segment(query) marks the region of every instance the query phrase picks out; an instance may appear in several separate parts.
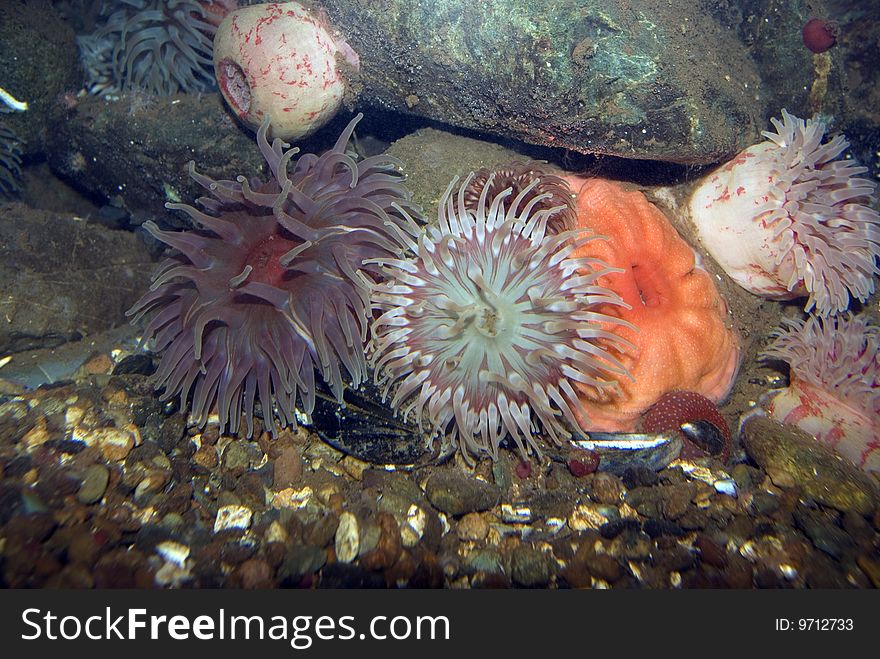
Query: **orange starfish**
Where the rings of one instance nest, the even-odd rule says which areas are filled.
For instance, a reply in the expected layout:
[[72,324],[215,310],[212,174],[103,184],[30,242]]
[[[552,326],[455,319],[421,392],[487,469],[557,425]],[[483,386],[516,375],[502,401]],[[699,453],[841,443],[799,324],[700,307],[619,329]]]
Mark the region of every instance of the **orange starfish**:
[[596,311],[630,322],[636,329],[623,325],[609,325],[607,329],[632,343],[633,347],[622,352],[609,345],[611,351],[627,368],[631,377],[618,376],[619,391],[599,391],[588,385],[579,385],[582,408],[575,411],[584,430],[632,431],[643,413],[666,392],[678,389],[698,392],[716,403],[725,397],[732,386],[739,365],[739,343],[736,333],[724,323],[727,309],[708,272],[696,265],[694,251],[678,234],[662,212],[637,191],[628,191],[613,181],[567,176],[566,180],[576,194],[577,227],[606,236],[608,240],[593,240],[577,248],[571,257],[595,257],[624,272],[605,275],[597,283],[616,292],[631,308],[607,304]]

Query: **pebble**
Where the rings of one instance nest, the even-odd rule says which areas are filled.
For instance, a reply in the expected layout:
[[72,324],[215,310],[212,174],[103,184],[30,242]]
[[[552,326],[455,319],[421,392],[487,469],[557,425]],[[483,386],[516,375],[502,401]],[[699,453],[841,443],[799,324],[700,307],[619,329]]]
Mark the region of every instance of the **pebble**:
[[403,546],[409,548],[414,547],[423,538],[428,522],[428,518],[424,509],[412,503],[407,511],[406,520],[401,526],[400,531]]
[[459,538],[464,541],[481,541],[485,539],[489,531],[489,525],[481,513],[468,513],[458,521],[456,529]]
[[290,444],[283,447],[274,462],[273,485],[273,489],[279,490],[297,485],[302,478],[303,470],[303,463],[301,451],[297,446]]
[[503,564],[501,556],[498,551],[492,548],[487,548],[468,553],[465,560],[466,567],[473,572],[480,572],[494,574],[503,572]]
[[272,569],[265,560],[257,558],[253,558],[244,562],[235,570],[234,577],[236,577],[242,588],[250,590],[271,588],[274,584],[273,573]]
[[397,523],[393,516],[388,513],[378,513],[377,520],[380,533],[378,542],[374,549],[362,555],[360,562],[363,567],[370,570],[382,570],[390,568],[397,560],[402,550],[401,533]]
[[619,511],[614,507],[609,505],[597,504],[590,502],[583,502],[575,507],[567,519],[568,524],[571,529],[575,531],[583,531],[593,529],[597,529],[602,526],[619,517]]
[[600,503],[607,504],[618,504],[623,501],[627,491],[625,486],[620,478],[612,474],[604,472],[599,472],[593,478],[591,484],[591,495],[593,499]]
[[726,552],[713,540],[708,536],[704,534],[699,534],[694,541],[695,548],[699,550],[701,559],[704,563],[720,569],[724,568],[727,564]]
[[81,486],[77,494],[77,500],[84,504],[91,504],[100,500],[103,496],[109,482],[110,472],[104,465],[95,464],[88,467],[84,473]]
[[236,440],[227,445],[223,452],[222,461],[223,470],[234,476],[238,476],[245,472],[251,466],[254,456],[255,447],[252,443],[245,440]]
[[104,427],[91,430],[84,434],[82,438],[85,443],[90,446],[97,445],[108,462],[121,462],[125,459],[138,442],[138,436],[130,430],[110,427]]
[[245,529],[249,528],[253,516],[253,512],[249,507],[233,504],[223,506],[218,509],[213,529],[215,533],[229,529]]
[[360,548],[359,531],[359,524],[356,516],[350,512],[345,512],[341,513],[335,536],[335,548],[337,560],[342,563],[351,563],[357,556]]
[[312,545],[293,545],[288,551],[284,558],[278,574],[281,579],[290,578],[297,579],[315,573],[323,567],[326,561],[326,552],[323,548]]
[[578,552],[578,556],[590,573],[597,578],[610,583],[617,581],[623,575],[623,569],[616,559],[610,555],[589,550],[590,551]]
[[880,559],[878,559],[876,555],[872,556],[868,555],[861,555],[857,557],[856,562],[859,567],[869,578],[874,588],[880,588]]
[[837,560],[841,559],[846,551],[852,548],[854,543],[848,534],[831,520],[820,512],[815,510],[811,510],[801,506],[795,512],[793,518],[796,524],[812,542],[815,547]]
[[743,426],[743,442],[748,455],[771,475],[773,481],[788,479],[816,501],[843,511],[852,510],[861,514],[872,513],[880,501],[877,485],[863,471],[836,455],[832,449],[814,439],[811,435],[794,427],[782,425],[765,417],[752,417]]
[[546,554],[527,545],[518,545],[514,550],[511,557],[511,577],[514,583],[520,586],[528,588],[543,588],[549,583],[555,573],[555,568],[551,558]]
[[425,491],[430,502],[441,511],[449,515],[458,516],[468,513],[488,510],[499,503],[501,494],[497,487],[489,483],[470,477],[466,474],[447,469],[435,472],[427,481]]
[[195,463],[201,467],[210,471],[216,468],[219,464],[219,460],[216,448],[211,445],[203,445],[198,448],[192,458]]

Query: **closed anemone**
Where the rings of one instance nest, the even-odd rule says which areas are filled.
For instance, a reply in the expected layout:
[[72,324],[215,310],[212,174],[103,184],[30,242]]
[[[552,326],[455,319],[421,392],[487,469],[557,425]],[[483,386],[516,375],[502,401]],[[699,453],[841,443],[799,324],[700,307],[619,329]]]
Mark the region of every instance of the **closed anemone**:
[[360,114],[345,129],[333,148],[322,155],[307,154],[294,161],[297,151],[277,138],[269,145],[265,121],[257,133],[257,141],[272,173],[270,179],[213,180],[191,169],[191,176],[212,194],[197,200],[203,210],[184,204],[166,204],[188,214],[197,227],[193,231],[165,232],[149,221],[144,227],[155,237],[178,251],[159,266],[150,289],[128,313],[136,317],[151,315],[144,335],[162,355],[155,379],[163,400],[179,396],[182,406],[191,403],[194,422],[201,427],[214,409],[230,432],[237,432],[243,416],[248,436],[252,435],[255,401],[259,399],[266,425],[277,431],[272,409],[283,425],[296,425],[295,407],[311,414],[315,399],[315,370],[341,402],[346,380],[355,388],[367,377],[364,349],[370,303],[368,295],[378,273],[378,265],[362,265],[363,260],[401,257],[408,236],[419,232],[399,161],[383,154],[358,161],[344,151]]

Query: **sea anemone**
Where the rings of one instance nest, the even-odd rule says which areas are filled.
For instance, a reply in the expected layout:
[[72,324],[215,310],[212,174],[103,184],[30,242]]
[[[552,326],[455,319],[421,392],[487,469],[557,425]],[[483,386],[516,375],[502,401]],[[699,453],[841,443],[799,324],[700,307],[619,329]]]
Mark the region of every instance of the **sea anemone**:
[[777,421],[795,425],[834,448],[837,452],[868,471],[880,473],[880,339],[880,328],[861,315],[846,315],[828,318],[786,319],[781,327],[773,332],[773,341],[762,354],[763,359],[778,359],[790,364],[790,383],[788,388],[774,394],[767,404],[767,410]]
[[306,414],[314,410],[314,369],[318,370],[341,402],[344,386],[344,372],[354,388],[367,377],[364,351],[370,302],[369,295],[378,266],[361,264],[366,259],[400,257],[406,243],[404,236],[419,233],[398,161],[382,154],[356,162],[344,150],[361,114],[348,124],[332,149],[320,156],[303,154],[288,171],[296,150],[276,138],[270,146],[267,140],[268,122],[257,131],[257,143],[273,175],[268,182],[240,177],[235,181],[215,181],[195,172],[191,162],[191,176],[214,196],[198,200],[207,213],[184,204],[166,204],[187,213],[198,228],[192,231],[165,232],[150,221],[144,225],[153,236],[180,251],[159,267],[150,290],[128,313],[133,316],[154,312],[144,334],[163,355],[155,376],[157,388],[164,388],[163,401],[178,395],[184,407],[191,396],[194,423],[201,426],[215,407],[223,424],[236,433],[243,413],[250,437],[255,398],[260,400],[265,424],[275,430],[272,408],[284,424],[296,425],[295,407],[299,399]]
[[[520,192],[528,188],[530,192],[521,198],[519,208],[508,209],[516,215],[533,214],[542,210],[549,211],[546,232],[551,235],[574,228],[577,217],[573,194],[567,182],[560,177],[548,173],[542,163],[533,161],[526,163],[511,163],[508,167],[496,169],[482,168],[476,171],[464,191],[465,206],[469,210],[474,213],[485,188],[487,196],[486,204],[490,206],[495,197],[507,190],[511,190],[510,199],[517,199]],[[538,185],[531,185],[536,179],[540,179]]]
[[829,22],[818,18],[812,18],[802,27],[802,37],[804,45],[812,52],[818,54],[826,51],[836,44],[835,29]]
[[825,124],[815,119],[804,121],[782,110],[782,121],[772,119],[776,132],[764,132],[767,141],[748,148],[699,184],[690,202],[690,213],[703,245],[730,277],[752,293],[776,299],[791,299],[809,294],[806,307],[822,316],[847,310],[851,297],[864,301],[874,290],[874,276],[880,272],[877,261],[880,251],[880,215],[868,205],[873,201],[874,183],[858,176],[868,171],[851,161],[839,159],[850,143],[841,134],[824,143]]
[[667,392],[678,389],[699,393],[717,403],[725,398],[733,384],[739,363],[739,343],[736,333],[726,325],[727,306],[719,294],[710,275],[696,264],[694,251],[679,235],[663,213],[638,191],[627,191],[621,184],[601,179],[586,179],[572,176],[567,178],[576,193],[578,227],[606,236],[607,240],[588,242],[574,252],[573,257],[595,258],[609,264],[613,270],[599,279],[598,284],[612,291],[627,304],[599,307],[598,312],[627,321],[616,332],[634,348],[618,353],[612,345],[607,348],[625,365],[630,378],[619,378],[619,388],[598,391],[591,387],[583,388],[581,394],[582,425],[587,430],[630,431],[635,428],[640,416]]
[[600,305],[609,308],[624,304],[617,295],[596,283],[613,269],[593,258],[569,258],[578,247],[601,239],[586,232],[545,233],[548,220],[565,207],[535,210],[550,194],[532,195],[542,182],[537,177],[514,197],[510,188],[489,198],[495,176],[488,175],[474,209],[470,210],[464,194],[474,180],[473,174],[455,191],[457,180],[453,180],[440,200],[437,224],[428,227],[410,247],[416,257],[379,260],[387,280],[374,288],[373,307],[383,313],[372,325],[372,360],[377,384],[383,385],[386,398],[396,383],[390,405],[407,418],[412,414],[421,426],[425,417],[434,433],[449,431],[467,459],[480,452],[496,457],[500,443],[510,435],[524,459],[533,451],[540,455],[536,437],[540,425],[548,438],[557,443],[571,435],[564,422],[577,427],[575,384],[603,391],[617,386],[613,376],[625,377],[625,369],[598,340],[625,349],[611,327],[625,322],[595,310]]
[[0,198],[11,198],[17,195],[20,190],[21,166],[21,141],[11,129],[0,123]]
[[211,90],[216,87],[213,73],[212,42],[217,23],[217,11],[224,12],[236,4],[228,0],[218,2],[190,0],[120,0],[114,3],[108,3],[104,10],[105,21],[93,34],[77,37],[87,79],[86,87],[90,93],[104,95],[121,91],[142,90],[158,95],[169,95],[181,92],[198,92]]
[[338,62],[347,61],[350,69],[358,69],[359,57],[319,14],[310,11],[296,2],[251,5],[230,13],[219,27],[214,42],[214,66],[220,90],[227,103],[244,123],[254,130],[267,116],[271,122],[273,134],[284,139],[295,139],[312,133],[332,118],[340,107],[348,83]]

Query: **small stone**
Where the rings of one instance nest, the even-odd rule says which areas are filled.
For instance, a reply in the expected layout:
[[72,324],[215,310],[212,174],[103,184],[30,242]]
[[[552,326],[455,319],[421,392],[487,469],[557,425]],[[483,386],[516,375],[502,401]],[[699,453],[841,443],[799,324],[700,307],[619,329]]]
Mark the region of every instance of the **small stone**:
[[598,554],[590,552],[586,552],[583,560],[587,568],[592,575],[609,583],[613,583],[621,577],[622,573],[622,569],[619,563],[613,557],[606,554]]
[[492,574],[501,574],[504,570],[502,559],[498,551],[492,548],[488,548],[468,553],[465,559],[465,566],[472,572]]
[[359,524],[356,516],[350,512],[343,512],[340,516],[338,525],[335,536],[335,548],[337,560],[342,563],[351,563],[357,556],[360,548],[359,533]]
[[638,519],[626,518],[614,519],[604,524],[598,529],[601,537],[608,539],[612,539],[616,538],[625,531],[633,533],[639,533],[642,529],[641,523]]
[[326,561],[326,553],[324,549],[311,545],[295,545],[289,549],[278,572],[279,578],[283,579],[287,578],[296,579],[315,573],[322,568]]
[[135,435],[128,430],[110,427],[93,429],[84,435],[83,440],[89,446],[97,445],[101,451],[105,459],[110,462],[121,462],[125,459],[137,443]]
[[33,427],[22,437],[22,441],[25,447],[32,449],[47,442],[51,438],[45,417],[39,416]]
[[856,562],[859,567],[869,578],[874,588],[880,588],[880,561],[876,556],[864,555],[857,556]]
[[311,502],[314,496],[314,493],[311,487],[307,486],[301,489],[287,488],[273,494],[271,503],[272,507],[280,509],[298,509],[303,508]]
[[108,469],[103,465],[95,464],[90,466],[86,469],[83,477],[82,484],[77,494],[77,500],[84,504],[91,504],[100,500],[103,496],[108,484],[110,474]]
[[273,580],[273,571],[266,561],[256,558],[252,558],[241,564],[236,570],[236,575],[240,584],[243,589],[263,589],[270,588],[274,585]]
[[335,537],[339,523],[339,517],[332,513],[328,513],[321,516],[306,526],[303,534],[303,538],[306,543],[315,545],[321,547],[327,546]]
[[190,555],[191,550],[189,546],[175,541],[167,540],[157,544],[155,548],[157,553],[166,561],[174,564],[182,568]]
[[591,497],[599,503],[615,505],[622,502],[626,494],[626,488],[620,478],[612,474],[605,472],[599,472],[593,477],[591,485]]
[[457,525],[457,532],[460,539],[466,541],[481,541],[486,538],[489,531],[489,525],[482,515],[478,513],[468,513],[461,518]]
[[441,511],[449,515],[457,516],[472,512],[484,511],[497,505],[500,500],[500,492],[498,488],[491,484],[454,471],[447,470],[434,473],[428,480],[426,486],[426,494],[430,502]]
[[250,442],[243,440],[237,440],[230,443],[223,452],[222,463],[224,471],[234,476],[238,476],[245,472],[251,465],[251,457]]
[[379,513],[377,519],[380,532],[379,540],[375,548],[369,552],[362,555],[360,563],[365,569],[374,570],[384,570],[390,568],[397,560],[400,555],[402,547],[401,534],[396,521],[390,513]]
[[301,451],[298,447],[292,444],[288,444],[281,451],[274,463],[273,485],[273,489],[279,490],[297,485],[302,478],[303,468],[303,463]]
[[527,545],[519,545],[514,549],[511,559],[511,576],[514,583],[527,588],[541,588],[547,585],[555,573],[554,565],[547,555]]
[[425,532],[428,521],[427,515],[425,511],[422,507],[412,504],[407,511],[406,521],[401,526],[400,532],[402,543],[404,547],[411,548],[420,542]]
[[725,552],[716,542],[706,535],[700,533],[695,540],[694,545],[699,551],[701,559],[704,563],[720,569],[724,568],[727,564],[727,558]]
[[194,453],[192,460],[201,467],[209,471],[215,469],[219,463],[219,460],[216,448],[210,445],[203,445]]
[[96,353],[89,358],[79,369],[77,373],[85,376],[92,375],[110,374],[114,368],[114,363],[110,356],[104,353]]
[[752,417],[743,426],[743,441],[747,454],[771,475],[775,484],[779,474],[790,480],[816,501],[843,511],[852,510],[861,514],[873,513],[880,499],[877,486],[866,473],[838,456],[831,448],[815,440],[811,435],[792,426],[785,426],[765,417]]
[[245,506],[232,504],[223,506],[218,509],[213,529],[215,533],[229,529],[246,529],[250,526],[253,515],[253,511],[249,508]]
[[821,512],[812,510],[800,506],[795,511],[793,517],[796,524],[812,542],[815,547],[837,560],[841,559],[845,552],[853,547],[853,541],[847,533]]
[[596,529],[619,517],[619,512],[612,506],[600,504],[595,504],[591,502],[583,502],[575,507],[567,520],[569,527],[575,531],[583,531],[592,529]]

